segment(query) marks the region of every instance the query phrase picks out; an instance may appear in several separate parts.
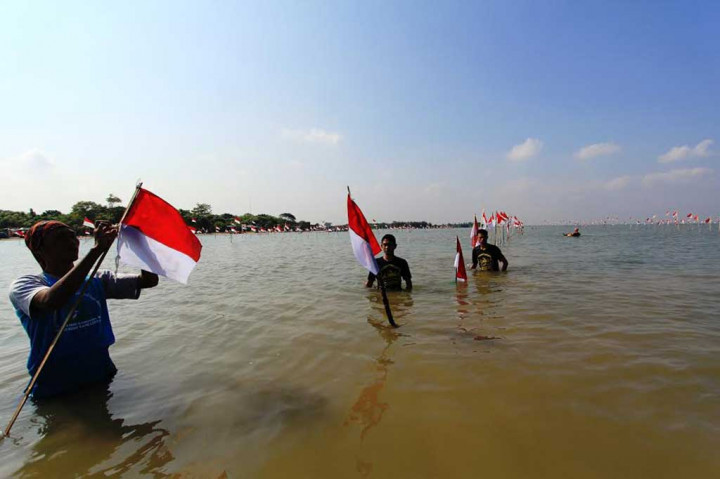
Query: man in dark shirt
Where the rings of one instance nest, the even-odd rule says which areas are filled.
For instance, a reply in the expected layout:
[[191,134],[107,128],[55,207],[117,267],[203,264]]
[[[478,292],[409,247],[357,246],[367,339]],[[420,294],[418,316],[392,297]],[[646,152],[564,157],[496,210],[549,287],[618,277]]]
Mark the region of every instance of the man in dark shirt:
[[[471,269],[477,269],[481,271],[506,271],[509,263],[497,246],[487,243],[488,232],[484,229],[478,230],[478,245],[472,251],[472,265]],[[503,263],[502,268],[499,267],[499,262]]]
[[[394,255],[397,244],[394,235],[388,234],[382,237],[381,245],[384,255],[377,259],[380,277],[387,290],[401,290],[401,279],[404,279],[406,284],[406,291],[410,291],[412,287],[411,273],[407,261]],[[373,273],[369,273],[366,286],[371,288],[376,277]]]

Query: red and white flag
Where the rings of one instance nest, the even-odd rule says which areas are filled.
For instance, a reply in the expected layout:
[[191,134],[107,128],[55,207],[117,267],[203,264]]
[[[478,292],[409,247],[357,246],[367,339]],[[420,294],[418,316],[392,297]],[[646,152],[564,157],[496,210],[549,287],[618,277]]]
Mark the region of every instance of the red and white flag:
[[456,280],[467,281],[467,276],[466,269],[462,252],[461,244],[458,237],[456,235],[456,253],[454,265],[456,273]]
[[488,223],[488,220],[485,213],[485,211],[483,208],[482,215],[482,223],[484,227],[487,227]]
[[83,223],[83,227],[86,227],[94,229],[95,227],[93,222],[86,217],[84,217]]
[[495,226],[496,220],[495,214],[493,213],[488,220],[487,225],[487,227],[492,228],[496,227]]
[[188,226],[189,230],[194,234],[197,234],[197,228],[193,226]]
[[479,230],[478,225],[477,218],[478,217],[474,216],[474,221],[470,236],[471,240],[471,249],[475,247],[477,245],[478,239],[478,232]]
[[200,242],[174,207],[159,197],[141,187],[121,224],[117,248],[119,260],[125,264],[141,268],[177,281],[186,284],[189,276],[200,258],[202,246]]
[[362,212],[352,199],[349,192],[347,197],[348,219],[348,229],[354,254],[358,262],[364,267],[377,276],[380,270],[374,257],[382,251],[367,221]]

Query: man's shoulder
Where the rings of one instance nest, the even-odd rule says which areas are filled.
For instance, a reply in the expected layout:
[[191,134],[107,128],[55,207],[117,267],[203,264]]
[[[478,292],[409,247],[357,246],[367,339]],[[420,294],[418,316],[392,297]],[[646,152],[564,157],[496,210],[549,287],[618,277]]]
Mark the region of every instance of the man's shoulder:
[[401,265],[408,265],[408,262],[403,258],[396,256],[395,256],[393,260],[394,263]]
[[49,284],[47,280],[43,274],[27,274],[29,275],[24,275],[17,278],[10,284],[10,292],[14,291],[27,288],[29,286],[48,286]]
[[34,295],[40,290],[49,286],[48,282],[44,275],[40,274],[33,274],[31,275],[24,275],[18,278],[11,283],[8,293],[9,298],[11,303],[15,309],[22,311],[29,315],[30,303]]

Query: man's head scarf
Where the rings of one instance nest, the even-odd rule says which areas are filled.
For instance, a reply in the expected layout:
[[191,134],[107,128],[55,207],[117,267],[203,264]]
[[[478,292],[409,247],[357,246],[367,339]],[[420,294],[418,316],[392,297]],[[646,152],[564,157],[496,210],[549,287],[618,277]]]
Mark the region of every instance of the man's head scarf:
[[60,221],[52,220],[44,220],[46,221],[41,221],[33,225],[25,234],[25,242],[27,246],[36,257],[43,245],[45,239],[49,233],[57,229],[65,227],[66,228],[70,227]]

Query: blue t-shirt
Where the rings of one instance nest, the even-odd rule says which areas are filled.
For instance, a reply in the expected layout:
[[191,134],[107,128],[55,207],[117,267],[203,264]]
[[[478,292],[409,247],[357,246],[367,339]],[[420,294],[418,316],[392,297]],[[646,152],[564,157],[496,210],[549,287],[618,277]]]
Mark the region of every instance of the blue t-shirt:
[[[108,349],[115,341],[108,313],[106,298],[123,299],[140,297],[139,276],[115,275],[108,270],[96,275],[89,284],[81,301],[71,318],[42,371],[32,391],[35,397],[50,396],[76,389],[86,384],[109,379],[117,370],[109,357]],[[10,299],[21,322],[30,339],[30,352],[27,363],[29,374],[34,375],[54,338],[77,298],[79,291],[59,310],[41,310],[31,309],[32,297],[41,290],[50,287],[60,279],[45,273],[37,275],[25,275],[13,282],[10,288]]]

